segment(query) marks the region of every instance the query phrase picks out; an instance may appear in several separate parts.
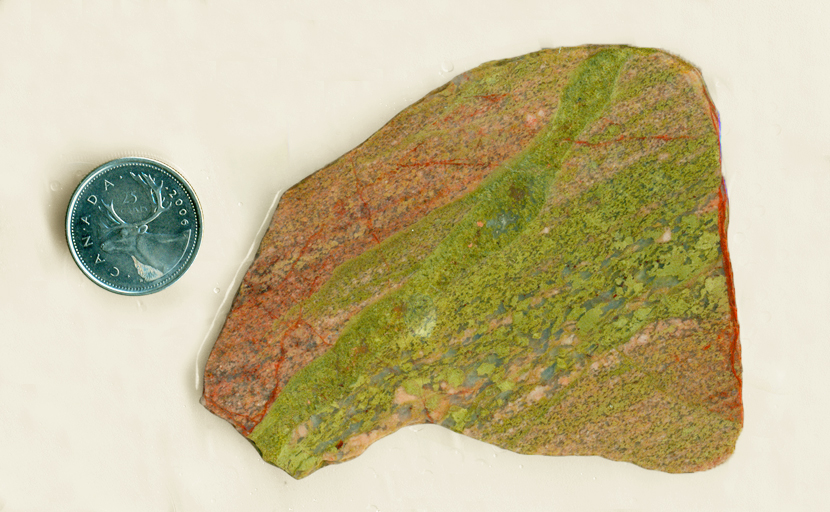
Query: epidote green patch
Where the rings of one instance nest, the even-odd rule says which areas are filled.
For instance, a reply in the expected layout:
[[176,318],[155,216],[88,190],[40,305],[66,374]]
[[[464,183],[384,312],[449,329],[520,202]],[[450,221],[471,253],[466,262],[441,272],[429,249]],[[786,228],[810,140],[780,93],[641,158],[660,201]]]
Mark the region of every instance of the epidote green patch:
[[[579,443],[579,429],[591,429],[604,418],[620,418],[621,424],[648,399],[678,417],[682,408],[669,397],[654,398],[656,379],[630,359],[616,360],[619,348],[659,321],[683,317],[716,324],[730,315],[717,211],[701,207],[717,197],[720,184],[717,135],[709,128],[696,137],[672,137],[610,130],[602,137],[585,141],[579,136],[618,103],[636,98],[637,85],[627,82],[623,95],[615,87],[626,64],[655,52],[627,47],[596,50],[569,77],[552,120],[527,149],[511,159],[473,192],[433,213],[341,267],[315,295],[294,308],[317,311],[376,298],[351,317],[333,347],[290,379],[250,437],[265,458],[298,477],[328,463],[353,457],[375,438],[410,423],[433,422],[525,453],[557,453],[550,443]],[[694,450],[685,461],[661,457],[652,440],[647,453],[618,454],[610,447],[600,454],[667,470],[688,470],[724,456],[741,426],[698,404],[684,404],[695,411],[694,421],[655,420],[671,442],[664,447],[682,451],[695,425],[703,425],[725,443]],[[487,67],[495,71],[469,93],[488,94],[539,69],[538,58]],[[688,109],[686,95],[664,100],[661,110]],[[554,431],[544,431],[556,409],[572,415]],[[598,400],[597,385],[627,382]],[[608,159],[627,162],[611,171],[598,172]],[[593,364],[611,358],[616,362],[601,372],[591,370]],[[383,284],[402,281],[402,286],[383,294]],[[650,74],[641,87],[666,78]],[[592,171],[597,178],[574,189]],[[613,142],[613,153],[596,149]]]

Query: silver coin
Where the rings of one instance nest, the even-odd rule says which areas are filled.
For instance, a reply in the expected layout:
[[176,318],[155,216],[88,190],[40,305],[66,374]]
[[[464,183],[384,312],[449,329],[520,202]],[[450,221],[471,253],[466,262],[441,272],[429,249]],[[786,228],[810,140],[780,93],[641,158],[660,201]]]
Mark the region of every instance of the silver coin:
[[179,279],[192,263],[200,244],[202,229],[201,209],[195,194],[185,179],[172,168],[158,161],[137,157],[129,157],[110,161],[92,171],[78,186],[69,203],[66,219],[66,234],[70,250],[78,266],[93,282],[112,292],[128,295],[143,295],[160,291]]

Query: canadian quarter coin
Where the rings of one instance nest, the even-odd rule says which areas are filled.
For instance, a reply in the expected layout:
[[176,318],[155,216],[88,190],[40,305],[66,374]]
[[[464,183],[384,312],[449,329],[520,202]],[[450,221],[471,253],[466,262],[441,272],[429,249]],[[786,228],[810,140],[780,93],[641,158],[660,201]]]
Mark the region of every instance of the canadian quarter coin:
[[202,214],[196,195],[185,179],[171,167],[155,160],[139,157],[128,157],[110,161],[93,170],[77,187],[68,206],[66,220],[66,235],[71,254],[79,267],[93,282],[112,292],[128,295],[144,295],[160,291],[179,279],[192,263],[200,244],[202,231]]

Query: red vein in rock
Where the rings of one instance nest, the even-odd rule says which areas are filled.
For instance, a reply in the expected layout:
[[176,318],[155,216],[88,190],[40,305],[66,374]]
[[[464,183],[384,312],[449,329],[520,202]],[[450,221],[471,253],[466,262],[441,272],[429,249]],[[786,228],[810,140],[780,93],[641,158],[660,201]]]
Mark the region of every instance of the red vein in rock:
[[508,94],[504,93],[502,94],[476,95],[476,98],[482,99],[488,102],[485,106],[477,109],[466,117],[472,118],[480,114],[488,112],[498,105],[499,101],[508,96]]
[[[282,335],[279,340],[280,355],[274,367],[274,374],[276,383],[264,405],[258,414],[251,416],[232,412],[220,406],[211,400],[213,404],[230,415],[243,418],[249,422],[256,424],[260,422],[280,393],[282,388],[279,384],[279,374],[286,355],[285,340],[301,325],[307,327],[325,346],[332,346],[312,325],[303,319],[301,308],[299,317],[295,321]],[[352,164],[352,173],[355,179],[357,195],[363,206],[363,212],[366,217],[367,227],[370,235],[377,244],[381,242],[375,232],[370,208],[363,194],[363,186],[358,177],[355,169]],[[306,240],[281,282],[285,283],[289,276],[296,271],[296,267],[300,260],[308,251],[313,241],[321,235],[325,226],[322,226]],[[251,296],[255,305],[267,314],[272,321],[276,321],[277,317],[255,296]],[[307,295],[315,293],[314,287],[319,282],[319,274],[314,280],[311,285],[306,287]],[[253,430],[245,425],[239,425],[247,436]],[[381,258],[386,263],[384,255],[380,254]]]
[[704,87],[703,94],[708,104],[709,108],[708,113],[711,121],[715,130],[717,136],[720,138],[720,126],[719,117],[716,109],[711,98],[707,92]]
[[494,103],[508,96],[507,92],[500,94],[477,95],[474,97],[478,98],[483,99],[492,103]]
[[260,300],[260,297],[256,295],[252,295],[248,298],[253,301],[256,306],[263,311],[269,316],[272,321],[276,320],[277,318],[268,308],[264,306]]
[[302,325],[306,326],[317,338],[319,338],[322,343],[327,346],[331,346],[331,343],[324,339],[323,337],[311,324],[304,320],[302,320]]
[[356,170],[352,160],[351,171],[354,176],[357,196],[362,203],[365,216],[366,217],[367,229],[370,235],[377,244],[380,244],[380,240],[375,233],[371,211],[363,193],[364,186],[357,175]]
[[736,363],[738,355],[739,327],[734,287],[734,282],[727,242],[727,233],[726,228],[727,220],[726,216],[728,206],[725,191],[725,183],[723,179],[719,190],[718,213],[718,225],[721,244],[721,250],[724,261],[724,267],[727,284],[727,290],[731,319],[734,326],[734,333],[730,342],[729,347],[730,365],[732,373],[738,384],[739,401],[740,400],[742,380],[736,368]]
[[[282,279],[282,283],[285,283],[287,279],[295,270],[297,264],[302,257],[307,253],[311,243],[316,237],[322,234],[323,227],[321,227],[307,239],[296,258],[293,261],[291,266]],[[259,309],[265,312],[268,317],[274,322],[279,318],[275,315],[260,301],[260,297],[256,295],[251,295],[250,298]],[[282,343],[282,339],[280,343],[281,350],[283,350]],[[309,293],[313,293],[313,289],[312,291]]]
[[427,423],[430,424],[434,424],[435,420],[433,419],[426,402],[426,398],[422,396],[421,398],[422,406],[423,406],[426,417]]
[[[258,425],[267,413],[268,410],[280,393],[282,388],[279,384],[279,374],[283,363],[286,357],[286,351],[283,342],[284,338],[288,335],[288,331],[280,341],[280,355],[274,365],[274,373],[277,383],[269,395],[269,396],[261,410],[255,417],[253,421],[255,425],[254,426]],[[246,436],[254,429],[247,429]]]
[[491,163],[477,162],[472,162],[454,159],[447,160],[430,160],[422,162],[408,163],[398,163],[397,168],[422,168],[436,166],[440,165],[451,166],[487,167],[491,166]]
[[306,254],[311,243],[314,239],[322,234],[323,227],[321,227],[307,239],[305,243],[301,249],[299,254],[293,261],[291,266],[283,278],[283,283],[294,271],[296,266],[300,259]]
[[280,355],[274,365],[274,372],[276,383],[260,412],[254,418],[254,423],[257,424],[263,419],[272,404],[280,393],[282,388],[279,384],[279,374],[283,363],[286,357],[285,340],[304,322],[301,309],[299,314],[292,326],[283,333],[279,340]]
[[425,142],[426,141],[422,141],[418,143],[413,147],[406,152],[408,153],[413,153],[417,151]]

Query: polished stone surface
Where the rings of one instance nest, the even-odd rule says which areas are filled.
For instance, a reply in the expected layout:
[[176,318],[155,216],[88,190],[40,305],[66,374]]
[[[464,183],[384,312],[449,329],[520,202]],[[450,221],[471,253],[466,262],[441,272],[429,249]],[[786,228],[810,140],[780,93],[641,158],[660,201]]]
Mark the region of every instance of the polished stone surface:
[[483,65],[461,75],[396,116],[365,143],[285,192],[206,365],[203,403],[253,441],[266,459],[297,477],[360,454],[370,443],[406,425],[431,422],[520,453],[603,456],[669,472],[697,471],[715,466],[731,455],[742,424],[740,347],[731,273],[726,246],[727,202],[720,172],[718,119],[697,69],[677,57],[647,49],[591,46],[550,50]]

